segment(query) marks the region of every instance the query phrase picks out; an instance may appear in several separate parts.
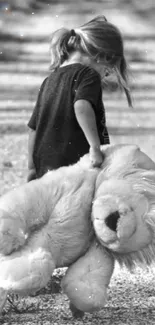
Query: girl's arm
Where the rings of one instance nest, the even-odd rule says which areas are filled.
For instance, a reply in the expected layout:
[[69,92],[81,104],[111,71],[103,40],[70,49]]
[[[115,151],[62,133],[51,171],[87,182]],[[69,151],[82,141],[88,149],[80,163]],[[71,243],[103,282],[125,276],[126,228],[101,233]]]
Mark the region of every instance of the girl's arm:
[[102,164],[103,158],[102,154],[100,150],[100,141],[99,137],[96,123],[96,119],[94,111],[89,101],[85,100],[77,100],[74,105],[75,114],[78,122],[85,135],[86,138],[90,146],[90,158],[91,162],[94,167],[98,167]]
[[28,167],[29,171],[28,176],[28,181],[29,181],[35,178],[35,173],[36,173],[34,164],[33,159],[34,144],[35,144],[36,131],[32,129],[29,128],[28,146]]
[[34,146],[35,142],[36,132],[35,130],[29,128],[28,146],[28,168],[31,169],[35,168],[33,161],[33,154]]

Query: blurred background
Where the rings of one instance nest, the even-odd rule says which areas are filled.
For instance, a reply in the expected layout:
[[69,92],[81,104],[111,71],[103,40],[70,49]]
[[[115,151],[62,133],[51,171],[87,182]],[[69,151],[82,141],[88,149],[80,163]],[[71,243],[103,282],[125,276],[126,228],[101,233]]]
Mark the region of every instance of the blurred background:
[[151,158],[155,160],[155,1],[151,0],[98,0],[94,1],[88,0],[11,0],[5,1],[0,0],[0,194],[5,193],[8,189],[26,181],[27,169],[27,124],[36,100],[40,85],[45,77],[49,74],[50,57],[49,54],[49,38],[52,31],[63,26],[74,28],[99,14],[104,14],[108,20],[115,24],[119,27],[123,35],[124,41],[125,52],[131,71],[130,85],[133,97],[134,109],[128,108],[125,96],[117,91],[117,93],[111,84],[111,91],[104,89],[103,98],[106,110],[107,122],[111,139],[111,143],[133,143],[139,145]]

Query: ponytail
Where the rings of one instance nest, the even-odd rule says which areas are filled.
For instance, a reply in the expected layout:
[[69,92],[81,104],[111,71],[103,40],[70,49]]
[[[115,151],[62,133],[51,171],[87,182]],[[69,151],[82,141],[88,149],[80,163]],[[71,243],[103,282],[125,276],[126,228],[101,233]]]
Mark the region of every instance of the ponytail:
[[50,48],[51,60],[51,64],[50,68],[51,70],[55,70],[57,68],[66,60],[67,60],[71,52],[72,52],[76,49],[78,49],[79,37],[75,32],[74,30],[69,30],[66,28],[61,28],[52,33],[50,41]]

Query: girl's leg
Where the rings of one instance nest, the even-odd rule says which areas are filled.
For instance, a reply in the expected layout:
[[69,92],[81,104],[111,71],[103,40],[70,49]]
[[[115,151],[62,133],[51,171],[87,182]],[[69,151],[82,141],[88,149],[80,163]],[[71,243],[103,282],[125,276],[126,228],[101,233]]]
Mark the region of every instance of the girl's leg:
[[69,306],[71,311],[74,318],[82,318],[84,316],[84,312],[76,308],[75,305],[70,302],[70,306]]
[[2,311],[7,299],[7,295],[9,293],[1,288],[0,289],[0,313],[1,315]]

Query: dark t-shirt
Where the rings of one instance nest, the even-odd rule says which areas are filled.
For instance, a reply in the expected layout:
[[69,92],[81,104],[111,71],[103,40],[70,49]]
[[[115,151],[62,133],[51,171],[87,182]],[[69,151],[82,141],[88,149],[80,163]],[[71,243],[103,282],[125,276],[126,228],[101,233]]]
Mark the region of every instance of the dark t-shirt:
[[77,100],[82,99],[89,101],[91,103],[95,113],[97,126],[101,144],[105,144],[109,143],[109,138],[105,122],[105,114],[102,99],[101,79],[99,75],[95,70],[78,63],[60,67],[49,75],[44,81],[41,86],[35,108],[28,124],[28,126],[36,131],[36,139],[34,149],[33,158],[37,173],[37,177],[41,177],[47,170],[54,169],[72,164],[78,161],[80,157],[89,151],[89,145],[82,130],[77,121],[74,110],[74,104]]

